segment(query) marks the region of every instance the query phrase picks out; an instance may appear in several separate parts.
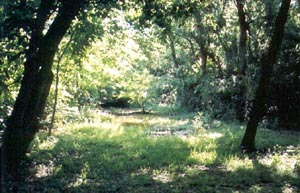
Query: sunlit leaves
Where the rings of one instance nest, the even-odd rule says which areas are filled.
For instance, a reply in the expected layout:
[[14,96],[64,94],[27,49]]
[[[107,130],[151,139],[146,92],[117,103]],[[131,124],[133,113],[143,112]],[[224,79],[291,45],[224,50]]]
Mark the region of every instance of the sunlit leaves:
[[[150,45],[154,45],[150,38],[146,44],[142,44],[146,36],[153,38],[151,33],[147,35],[133,28],[125,19],[126,15],[121,11],[115,10],[111,11],[105,19],[95,18],[92,16],[94,11],[90,10],[93,13],[87,12],[80,17],[85,17],[84,21],[79,21],[74,25],[74,29],[70,33],[70,37],[72,42],[71,47],[64,56],[61,75],[61,83],[67,87],[65,89],[72,93],[77,97],[85,98],[86,102],[89,101],[96,105],[120,98],[127,98],[135,103],[139,103],[140,99],[137,99],[135,95],[142,93],[141,98],[145,97],[145,92],[148,88],[151,80],[149,73],[146,69],[152,65],[157,65],[152,58],[152,52],[159,48],[152,49]],[[61,47],[64,49],[64,43]],[[68,42],[66,39],[64,42]],[[92,22],[97,21],[98,23]]]

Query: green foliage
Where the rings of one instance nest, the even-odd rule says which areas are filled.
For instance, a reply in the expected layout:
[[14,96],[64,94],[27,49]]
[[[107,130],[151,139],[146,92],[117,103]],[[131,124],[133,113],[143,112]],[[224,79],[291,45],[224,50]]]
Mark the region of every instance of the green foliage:
[[[245,95],[248,109],[253,98],[259,74],[259,60],[263,54],[272,30],[272,25],[278,9],[278,1],[246,2],[245,9],[249,22],[248,61],[245,78],[240,81],[237,77],[238,29],[237,11],[234,2],[205,2],[153,1],[141,4],[134,1],[116,3],[91,4],[85,8],[77,18],[70,31],[63,41],[58,55],[63,54],[60,70],[59,99],[59,109],[66,109],[70,106],[78,106],[79,110],[82,106],[117,105],[130,103],[135,106],[152,107],[156,104],[182,106],[193,111],[201,110],[207,112],[213,117],[223,117],[230,120],[235,117],[234,109],[237,98],[237,85],[242,85],[246,88]],[[24,60],[22,53],[28,42],[27,37],[30,29],[20,26],[20,19],[26,23],[33,13],[21,11],[19,3],[9,3],[2,6],[5,17],[1,17],[1,22],[14,30],[7,34],[8,39],[2,38],[1,45],[3,58],[7,58],[0,69],[1,85],[8,85],[18,78],[23,70],[20,65]],[[297,6],[293,6],[291,12],[291,19],[287,28],[287,39],[284,45],[285,54],[283,54],[275,70],[274,83],[288,82],[292,85],[298,85],[296,80],[298,76],[297,35],[298,27]],[[4,104],[10,104],[2,109],[11,108],[17,85],[1,97]],[[207,52],[207,67],[203,70],[203,49]],[[35,1],[29,1],[26,6],[31,7],[39,6]],[[298,101],[294,99],[291,106],[298,106]],[[291,125],[297,125],[296,121],[290,119]],[[269,104],[273,108],[277,108],[278,104]],[[113,5],[124,10],[113,9]],[[293,57],[288,59],[283,56],[290,55]],[[9,111],[3,110],[4,117]],[[51,93],[50,102],[55,95]],[[64,47],[71,41],[70,47]],[[290,89],[298,90],[291,85]],[[295,94],[286,98],[294,98]],[[296,117],[291,113],[288,117]],[[96,8],[103,5],[104,9]],[[12,17],[9,21],[5,16]],[[18,50],[14,45],[19,44]]]
[[[93,10],[83,15],[86,19],[81,22],[76,23],[70,33],[69,40],[66,38],[62,47],[70,41],[74,41],[64,54],[60,71],[61,81],[60,92],[65,94],[59,97],[72,106],[76,105],[80,108],[86,105],[98,106],[125,105],[129,102],[134,105],[138,105],[145,109],[146,105],[153,103],[152,98],[156,97],[156,94],[152,92],[151,86],[154,78],[151,72],[161,67],[153,57],[161,57],[161,51],[162,46],[157,43],[149,40],[156,40],[152,34],[148,34],[149,39],[145,39],[145,34],[132,28],[129,23],[125,20],[125,13],[117,10],[112,10],[107,18],[100,21],[102,25],[98,25],[88,20],[93,19]],[[154,48],[150,45],[156,46],[158,48]]]
[[28,39],[28,35],[30,32],[30,28],[26,25],[30,20],[33,13],[33,9],[35,8],[35,1],[28,1],[28,4],[24,5],[15,1],[5,1],[0,3],[0,14],[1,12],[0,21],[0,88],[0,128],[4,128],[4,122],[12,110],[13,104],[16,97],[22,75],[23,67],[21,64],[25,61],[25,51],[29,41]]
[[[74,96],[70,104],[104,102],[103,98],[107,98],[107,102],[117,100],[122,95],[130,95],[131,100],[139,103],[141,97],[132,97],[134,88],[126,88],[130,83],[123,83],[120,77],[107,81],[112,76],[96,70],[92,63],[89,53],[97,54],[98,66],[105,68],[120,68],[122,62],[127,62],[127,66],[132,66],[138,74],[148,70],[151,75],[160,77],[166,75],[174,78],[172,84],[176,91],[175,103],[187,104],[189,109],[196,109],[208,102],[202,101],[203,96],[199,96],[199,87],[203,87],[202,82],[204,70],[201,66],[203,62],[203,56],[204,51],[208,53],[207,71],[211,73],[207,81],[218,81],[220,77],[229,87],[230,93],[234,95],[232,91],[237,83],[232,83],[231,76],[236,76],[237,69],[238,35],[238,24],[236,8],[234,2],[228,1],[213,2],[199,1],[161,1],[160,0],[142,3],[134,1],[116,2],[102,2],[92,1],[77,18],[73,26],[61,47],[62,49],[69,39],[72,43],[64,55],[63,64],[61,69],[62,83],[61,89]],[[1,4],[1,40],[1,84],[11,82],[19,77],[22,71],[21,64],[24,60],[24,50],[27,46],[30,29],[29,24],[39,3],[38,1],[26,1],[26,3],[12,1]],[[259,60],[264,52],[271,33],[273,24],[279,5],[278,1],[265,0],[258,2],[245,2],[245,9],[246,15],[249,22],[248,65],[244,84],[246,88],[246,95],[247,101],[251,101],[256,87]],[[296,67],[286,67],[289,61],[295,61],[292,66],[298,66],[297,45],[299,26],[299,20],[297,16],[298,4],[294,3],[291,9],[291,15],[287,30],[287,41],[284,47],[285,55],[292,54],[292,58],[288,60],[282,56],[275,71],[275,81],[280,82],[286,79],[290,81],[297,77],[297,73],[289,77]],[[217,93],[213,96],[221,105],[223,96]],[[155,98],[159,98],[161,94],[167,94],[158,89]],[[125,46],[131,39],[135,46]],[[93,66],[89,70],[85,69],[86,63]],[[122,76],[132,76],[124,70]],[[224,104],[231,106],[235,100],[232,96],[232,102]],[[120,46],[125,49],[116,51]],[[111,7],[121,8],[119,11]],[[216,114],[220,114],[221,110],[217,110]],[[9,78],[5,77],[4,74],[9,74]],[[136,54],[129,53],[129,49]],[[101,76],[103,80],[96,80]],[[294,80],[292,84],[298,84]],[[217,109],[222,108],[218,104]],[[170,47],[173,43],[174,49]],[[285,73],[280,73],[283,69]],[[186,96],[188,101],[184,101]],[[136,26],[139,30],[134,29]]]

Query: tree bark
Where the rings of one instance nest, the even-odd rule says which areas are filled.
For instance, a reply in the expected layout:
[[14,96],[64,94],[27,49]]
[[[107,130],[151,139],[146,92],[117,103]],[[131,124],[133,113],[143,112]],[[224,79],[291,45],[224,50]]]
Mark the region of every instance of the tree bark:
[[39,121],[42,117],[53,78],[52,68],[54,56],[63,37],[70,26],[72,21],[82,6],[85,1],[77,0],[69,0],[63,1],[55,19],[46,34],[43,36],[43,31],[53,5],[54,1],[48,0],[50,1],[41,1],[40,7],[37,15],[36,24],[32,32],[29,50],[26,54],[26,61],[24,64],[24,70],[21,85],[11,116],[8,118],[3,138],[1,171],[5,179],[2,179],[3,184],[9,178],[17,181],[18,173],[18,168],[22,160],[25,156],[29,148],[30,144],[39,128]]
[[176,53],[175,44],[173,34],[171,34],[167,37],[169,37],[170,44],[171,54],[174,65],[174,66],[177,70],[179,66],[180,65],[177,58]]
[[237,0],[237,6],[239,21],[240,36],[239,41],[238,63],[238,69],[237,86],[237,90],[236,111],[236,118],[241,122],[245,120],[245,115],[246,111],[245,106],[246,102],[245,95],[245,82],[244,84],[245,73],[247,62],[247,38],[248,24],[246,21],[246,15],[244,9],[244,5],[245,1],[243,0]]
[[202,44],[200,51],[201,49],[200,53],[201,63],[201,68],[204,76],[205,74],[206,76],[207,68],[208,52],[206,47],[203,45]]
[[203,26],[202,21],[202,19],[200,14],[197,10],[195,13],[196,28],[197,28],[198,35],[196,36],[195,37],[196,42],[198,45],[200,49],[200,51],[201,67],[203,75],[205,75],[207,70],[207,64],[208,54],[207,41],[208,43],[206,36],[206,31]]
[[284,26],[287,20],[288,14],[289,9],[291,0],[282,0],[280,10],[277,16],[275,21],[275,25],[273,33],[269,47],[266,55],[262,57],[261,70],[261,74],[260,79],[253,103],[253,106],[250,112],[249,119],[245,133],[241,143],[241,148],[248,152],[252,152],[256,150],[255,145],[255,138],[259,121],[261,120],[266,109],[266,104],[268,97],[269,88],[270,80],[272,72],[272,69],[277,59],[277,53],[279,49],[283,39],[284,31]]

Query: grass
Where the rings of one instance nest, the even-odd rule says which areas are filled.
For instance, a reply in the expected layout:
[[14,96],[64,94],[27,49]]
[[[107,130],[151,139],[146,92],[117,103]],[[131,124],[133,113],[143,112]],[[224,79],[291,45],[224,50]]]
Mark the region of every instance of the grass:
[[241,153],[238,147],[245,128],[238,124],[209,120],[202,117],[194,118],[195,114],[150,114],[146,115],[132,114],[121,116],[99,112],[93,121],[63,126],[55,131],[53,136],[48,137],[42,132],[37,136],[31,152],[27,157],[32,161],[28,172],[29,176],[24,184],[18,184],[19,192],[102,192],[109,193],[118,192],[124,193],[144,192],[240,192],[300,192],[300,144],[299,133],[294,133],[283,131],[273,131],[260,129],[257,138],[257,147],[264,147],[264,152],[248,155]]

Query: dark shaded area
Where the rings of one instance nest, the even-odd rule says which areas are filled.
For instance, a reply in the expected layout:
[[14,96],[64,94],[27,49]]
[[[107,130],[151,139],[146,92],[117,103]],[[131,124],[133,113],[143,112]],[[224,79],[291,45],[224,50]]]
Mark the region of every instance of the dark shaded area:
[[101,104],[100,105],[101,107],[106,108],[114,107],[117,108],[128,108],[130,106],[130,102],[129,104],[130,99],[128,98],[113,98],[110,100],[103,100]]
[[[275,130],[277,128],[282,128],[300,131],[300,83],[298,80],[298,84],[294,83],[295,84],[273,84],[271,87],[271,93],[268,103],[268,107],[269,105],[267,116],[270,120],[270,122],[273,122],[273,126],[275,126]],[[274,128],[271,127],[273,130]]]

